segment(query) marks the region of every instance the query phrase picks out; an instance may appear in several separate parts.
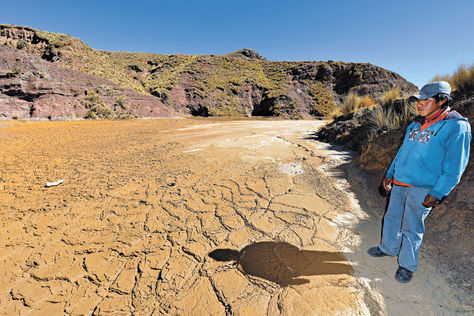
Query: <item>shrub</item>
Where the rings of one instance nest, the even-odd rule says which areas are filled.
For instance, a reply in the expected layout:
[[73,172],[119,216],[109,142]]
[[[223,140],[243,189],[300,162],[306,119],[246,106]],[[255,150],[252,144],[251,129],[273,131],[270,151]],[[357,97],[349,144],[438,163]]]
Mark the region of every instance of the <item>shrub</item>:
[[400,127],[400,122],[399,118],[395,115],[395,111],[390,107],[386,107],[376,106],[370,113],[369,118],[368,116],[369,135],[372,135],[380,131],[386,131],[394,129]]
[[95,92],[90,92],[83,100],[82,102],[85,107],[89,109],[90,110],[86,113],[85,118],[91,119],[102,118],[109,118],[112,113],[112,111],[106,106],[105,105],[99,95]]
[[27,48],[29,46],[28,42],[23,39],[20,39],[17,43],[16,48],[20,50],[24,48]]
[[359,109],[373,106],[377,105],[377,101],[370,96],[369,95],[359,96],[351,90],[346,96],[343,103],[341,110],[336,110],[330,113],[329,117],[333,117],[339,114],[348,115],[355,112]]
[[55,47],[60,47],[68,45],[72,44],[71,43],[71,37],[67,35],[58,33],[54,33],[37,30],[36,29],[35,34],[38,38],[43,40]]
[[124,110],[125,108],[126,110],[126,106],[128,102],[127,96],[123,95],[119,97],[114,104],[114,108],[119,107]]
[[90,110],[85,114],[85,118],[88,119],[97,119],[97,115],[93,110]]
[[450,77],[447,75],[437,75],[430,81],[432,82],[441,81],[445,81],[450,82]]
[[85,91],[86,96],[84,97],[83,102],[82,102],[85,107],[90,109],[91,108],[97,105],[102,105],[103,103],[102,99],[101,98],[98,94],[98,93],[94,91],[90,92],[89,91]]
[[6,72],[6,78],[12,78],[17,76],[23,74],[23,71],[17,66],[13,67],[7,74]]
[[335,110],[336,106],[333,97],[326,86],[326,85],[318,81],[310,85],[309,91],[313,98],[313,106],[314,108],[311,114],[321,115],[325,116],[329,116]]

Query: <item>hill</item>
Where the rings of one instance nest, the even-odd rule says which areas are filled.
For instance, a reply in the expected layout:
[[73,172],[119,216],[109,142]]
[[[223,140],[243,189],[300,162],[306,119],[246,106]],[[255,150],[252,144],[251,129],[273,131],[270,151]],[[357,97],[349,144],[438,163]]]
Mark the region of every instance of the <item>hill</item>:
[[[5,94],[11,84],[11,79],[20,77],[19,70],[24,80],[29,79],[35,70],[23,62],[28,55],[32,64],[42,64],[45,69],[54,64],[57,70],[64,69],[63,77],[80,77],[78,72],[88,75],[85,88],[82,82],[75,89],[93,91],[101,97],[103,105],[115,115],[114,107],[116,95],[109,99],[102,86],[116,85],[112,89],[128,89],[153,98],[155,103],[145,106],[146,111],[127,110],[129,115],[144,116],[159,116],[174,113],[185,115],[218,116],[277,116],[289,118],[308,118],[328,115],[342,103],[344,95],[351,91],[378,99],[385,90],[398,86],[403,93],[411,93],[417,88],[395,73],[367,63],[357,63],[310,61],[293,62],[281,61],[269,61],[250,49],[245,49],[222,56],[212,55],[164,55],[145,53],[111,52],[93,49],[78,39],[68,35],[41,31],[22,26],[0,25],[0,45],[5,46],[2,50],[3,62],[0,66],[0,93]],[[84,106],[79,110],[74,110],[63,101],[61,113],[73,113],[80,116],[91,109]],[[87,103],[84,93],[72,93],[76,100],[75,104]],[[15,103],[15,94],[10,92],[8,104]],[[27,112],[17,113],[17,117],[28,117]],[[3,110],[0,115],[9,118],[10,114]],[[20,81],[22,89],[30,89]],[[24,101],[31,107],[31,101],[19,98]],[[52,70],[52,82],[56,79]],[[143,105],[134,99],[135,105]],[[8,108],[3,101],[3,108]]]

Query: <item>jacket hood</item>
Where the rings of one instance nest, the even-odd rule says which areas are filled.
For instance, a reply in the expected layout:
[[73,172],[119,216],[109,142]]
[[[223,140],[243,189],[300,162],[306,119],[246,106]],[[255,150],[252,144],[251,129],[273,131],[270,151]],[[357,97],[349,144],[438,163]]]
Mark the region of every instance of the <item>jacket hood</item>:
[[446,120],[461,119],[468,120],[465,118],[460,114],[456,111],[455,110],[451,110],[451,112],[450,110],[444,120]]

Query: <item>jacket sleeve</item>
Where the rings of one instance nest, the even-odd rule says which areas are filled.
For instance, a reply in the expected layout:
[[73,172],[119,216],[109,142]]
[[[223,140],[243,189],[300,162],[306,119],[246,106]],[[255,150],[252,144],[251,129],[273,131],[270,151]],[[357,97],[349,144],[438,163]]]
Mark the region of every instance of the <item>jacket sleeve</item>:
[[436,198],[440,199],[448,195],[459,182],[462,174],[466,168],[469,158],[471,135],[470,131],[468,130],[454,137],[447,142],[445,146],[445,154],[442,167],[442,173],[430,194]]
[[396,156],[392,161],[392,162],[385,176],[386,177],[393,180],[394,172],[394,167]]

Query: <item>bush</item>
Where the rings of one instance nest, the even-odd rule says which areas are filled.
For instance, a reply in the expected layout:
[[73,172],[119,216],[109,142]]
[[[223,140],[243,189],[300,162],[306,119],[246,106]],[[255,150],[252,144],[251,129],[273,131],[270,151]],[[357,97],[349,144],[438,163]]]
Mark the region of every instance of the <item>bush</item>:
[[112,114],[112,112],[103,102],[99,95],[95,92],[90,92],[84,99],[82,102],[85,107],[89,109],[85,116],[86,119],[107,118]]
[[24,48],[27,48],[29,45],[29,43],[22,39],[20,39],[17,43],[16,48],[20,50]]
[[120,109],[125,110],[128,102],[127,96],[123,95],[119,97],[114,104],[114,110],[117,107],[122,108]]
[[449,75],[437,75],[429,82],[444,81],[450,82],[450,78]]
[[327,116],[331,116],[329,115],[335,111],[336,105],[333,98],[326,85],[318,81],[310,85],[309,91],[313,99],[313,109],[310,114],[312,114]]
[[97,119],[97,115],[93,110],[90,110],[85,114],[85,118],[88,119]]
[[35,30],[35,35],[40,39],[57,48],[69,45],[71,44],[71,37],[68,35],[58,33],[54,33],[37,30]]
[[19,75],[23,74],[23,71],[17,66],[13,67],[6,75],[6,78],[11,78],[19,76]]
[[350,91],[348,95],[347,94],[345,98],[342,107],[342,109],[338,111],[339,110],[333,111],[330,115],[330,117],[335,117],[333,116],[339,114],[348,115],[353,113],[359,109],[373,106],[377,105],[377,101],[370,96],[369,95],[359,96],[352,91]]
[[384,92],[381,99],[381,104],[373,108],[372,109],[368,117],[367,123],[369,127],[369,135],[371,136],[382,131],[387,131],[397,129],[405,125],[409,121],[411,121],[414,117],[418,115],[415,102],[408,102],[408,99],[400,99],[400,90],[398,86]]
[[342,115],[342,113],[341,109],[337,108],[335,109],[330,113],[328,115],[329,118],[334,119]]

